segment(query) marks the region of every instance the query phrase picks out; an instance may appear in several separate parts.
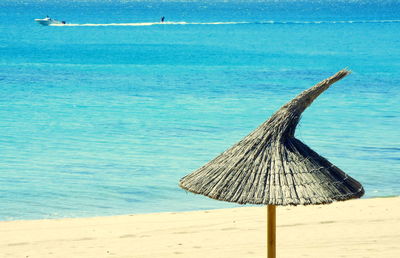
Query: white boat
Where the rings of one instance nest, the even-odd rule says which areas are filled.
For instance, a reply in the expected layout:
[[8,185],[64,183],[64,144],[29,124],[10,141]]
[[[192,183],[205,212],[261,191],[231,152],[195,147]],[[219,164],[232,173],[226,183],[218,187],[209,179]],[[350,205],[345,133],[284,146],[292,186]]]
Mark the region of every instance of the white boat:
[[35,19],[35,21],[44,26],[48,26],[54,24],[63,24],[67,23],[64,21],[60,21],[53,19],[49,17],[45,17],[47,18],[39,19]]

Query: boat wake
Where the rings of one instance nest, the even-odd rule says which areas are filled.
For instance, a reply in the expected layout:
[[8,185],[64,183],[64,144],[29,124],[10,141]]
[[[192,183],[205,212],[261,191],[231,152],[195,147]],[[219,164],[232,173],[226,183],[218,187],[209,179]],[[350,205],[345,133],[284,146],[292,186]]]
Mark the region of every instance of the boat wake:
[[158,22],[145,22],[143,23],[118,23],[92,24],[94,23],[78,24],[69,23],[63,24],[53,24],[49,26],[142,26],[163,25],[208,25],[229,24],[250,24],[253,22],[162,22],[164,23]]
[[143,26],[166,25],[224,25],[247,24],[348,24],[371,23],[400,23],[400,20],[365,20],[343,21],[274,21],[269,21],[247,22],[244,21],[242,22],[183,22],[185,21],[179,22],[154,22],[132,23],[103,23],[105,24],[97,23],[73,24],[74,23],[58,24],[51,24],[48,26],[63,26],[61,27],[68,26],[66,27],[83,26],[91,27],[98,26]]

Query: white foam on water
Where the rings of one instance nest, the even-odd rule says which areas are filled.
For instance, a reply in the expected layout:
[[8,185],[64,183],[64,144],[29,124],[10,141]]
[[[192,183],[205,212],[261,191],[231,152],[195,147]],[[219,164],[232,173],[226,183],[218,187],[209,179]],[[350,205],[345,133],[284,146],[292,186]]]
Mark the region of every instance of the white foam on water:
[[186,22],[182,21],[180,22],[162,22],[164,23],[158,22],[153,22],[133,23],[108,23],[100,24],[102,23],[96,24],[92,23],[78,24],[73,23],[59,24],[52,24],[49,26],[53,26],[62,27],[67,26],[71,27],[78,26],[142,26],[163,25],[212,25],[233,24],[249,24],[253,22]]
[[158,24],[160,23],[115,23],[97,24],[89,23],[83,24],[79,24],[68,23],[64,24],[52,24],[49,26],[64,27],[74,27],[81,26],[86,27],[105,26],[149,26]]
[[77,24],[73,23],[59,24],[51,24],[50,26],[64,27],[87,26],[85,27],[104,26],[142,26],[165,25],[224,25],[247,24],[343,24],[366,23],[400,23],[400,20],[365,20],[351,21],[353,20],[345,21],[275,21],[270,20],[270,21],[247,22],[243,21],[239,22],[187,22],[183,21],[177,22],[172,21],[170,22],[152,22],[130,23],[93,23]]

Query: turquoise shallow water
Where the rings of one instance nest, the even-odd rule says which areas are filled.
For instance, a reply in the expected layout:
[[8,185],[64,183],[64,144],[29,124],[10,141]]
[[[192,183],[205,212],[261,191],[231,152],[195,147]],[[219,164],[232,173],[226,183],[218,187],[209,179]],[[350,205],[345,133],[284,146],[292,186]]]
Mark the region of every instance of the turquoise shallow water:
[[[0,2],[0,220],[95,216],[151,212],[233,207],[229,204],[184,192],[178,186],[178,179],[199,167],[246,135],[297,93],[346,66],[353,70],[353,74],[335,85],[315,102],[304,114],[296,136],[342,169],[364,184],[367,197],[399,195],[400,147],[399,93],[400,75],[399,4],[394,1],[377,4],[362,1],[346,4],[333,1],[310,3],[300,1],[279,3],[197,2],[169,3],[117,1],[111,2],[66,2],[8,1]],[[32,21],[46,15],[65,20],[74,26],[44,27]],[[156,23],[163,14],[171,24],[141,26],[142,23]],[[116,26],[110,23],[126,24]]]

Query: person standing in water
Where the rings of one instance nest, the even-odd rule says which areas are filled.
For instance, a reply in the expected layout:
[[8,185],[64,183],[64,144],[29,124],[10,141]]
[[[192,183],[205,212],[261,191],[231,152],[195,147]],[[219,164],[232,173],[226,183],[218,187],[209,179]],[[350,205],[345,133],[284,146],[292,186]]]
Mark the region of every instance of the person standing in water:
[[161,18],[161,23],[164,23],[165,17],[163,15]]

